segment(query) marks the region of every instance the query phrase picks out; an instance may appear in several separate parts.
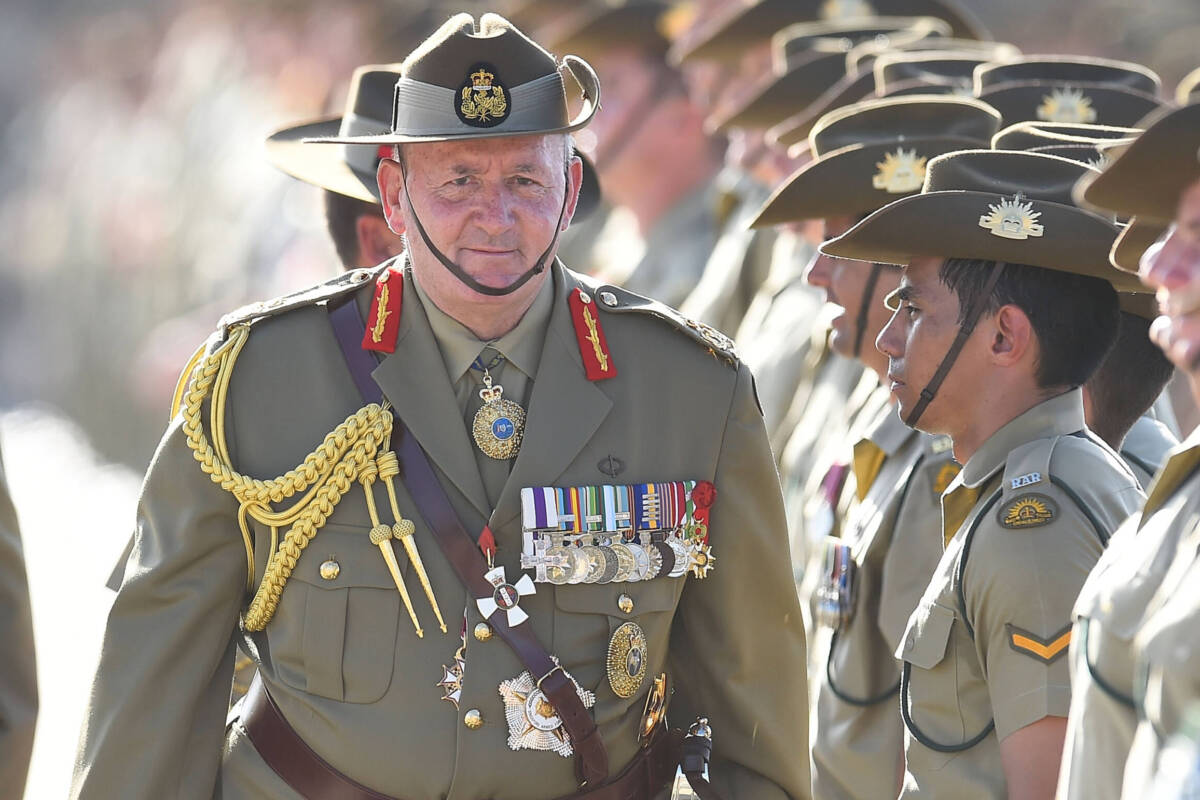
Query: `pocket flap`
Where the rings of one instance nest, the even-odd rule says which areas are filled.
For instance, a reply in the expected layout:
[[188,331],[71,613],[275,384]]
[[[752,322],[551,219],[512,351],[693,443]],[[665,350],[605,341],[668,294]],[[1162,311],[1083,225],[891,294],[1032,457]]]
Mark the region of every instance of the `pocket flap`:
[[[344,525],[327,525],[320,530],[301,554],[292,575],[294,579],[323,590],[343,589],[353,587],[395,588],[395,583],[380,548],[370,543],[368,528]],[[401,542],[393,540],[391,544],[402,576],[407,572],[408,556]],[[336,564],[336,569],[321,570],[327,561]]]
[[954,612],[933,602],[923,602],[911,615],[901,648],[896,656],[922,669],[931,669],[944,659],[948,641],[955,618]]

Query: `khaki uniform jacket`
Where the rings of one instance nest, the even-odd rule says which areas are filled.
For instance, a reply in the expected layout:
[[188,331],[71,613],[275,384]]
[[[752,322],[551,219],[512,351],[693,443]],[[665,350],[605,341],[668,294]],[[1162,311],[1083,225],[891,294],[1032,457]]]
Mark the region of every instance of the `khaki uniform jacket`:
[[[677,726],[705,713],[715,729],[714,779],[728,798],[798,798],[807,796],[806,740],[805,641],[787,562],[781,501],[750,374],[654,312],[655,304],[610,286],[617,307],[596,302],[617,376],[603,382],[587,381],[565,298],[574,287],[596,287],[556,264],[554,302],[530,399],[523,444],[495,510],[489,508],[465,424],[411,277],[406,277],[396,352],[384,356],[373,377],[429,457],[465,529],[478,532],[489,518],[509,579],[520,575],[521,487],[612,484],[599,467],[624,464],[616,482],[708,478],[718,490],[709,526],[716,566],[707,580],[658,579],[626,585],[542,585],[520,602],[537,637],[580,684],[598,695],[592,711],[608,752],[613,777],[634,756],[649,680],[628,700],[616,697],[605,678],[606,649],[614,628],[633,619],[647,634],[648,676],[668,671],[676,689],[668,715]],[[457,649],[463,612],[468,632],[482,620],[473,599],[460,584],[400,482],[396,486],[401,513],[416,523],[415,539],[451,633],[440,634],[406,557],[396,548],[426,637],[417,639],[378,548],[368,541],[370,522],[360,488],[343,499],[300,558],[269,625],[242,641],[286,719],[311,748],[340,771],[374,790],[408,800],[539,800],[575,791],[573,760],[548,751],[510,750],[499,684],[525,671],[503,640],[467,638],[461,707],[456,711],[436,685]],[[109,620],[75,775],[74,798],[296,798],[263,762],[237,724],[225,724],[239,613],[245,602],[246,557],[236,521],[237,502],[199,469],[176,417],[153,459],[140,502],[136,546]],[[231,461],[245,475],[271,478],[293,468],[333,428],[362,405],[322,306],[292,301],[296,307],[254,323],[231,380],[225,423]],[[351,290],[364,313],[371,296],[370,272],[358,271],[331,283]],[[255,525],[257,576],[262,576],[270,532]],[[482,713],[483,727],[469,730],[462,720],[470,708]],[[341,564],[335,579],[322,578],[320,566],[327,558]],[[634,602],[628,615],[617,604],[623,592]],[[377,503],[387,509],[386,494],[376,487]]]
[[1178,445],[1179,441],[1169,428],[1149,413],[1138,418],[1120,446],[1120,455],[1131,468],[1144,490],[1148,489],[1154,476],[1165,462],[1171,449]]
[[1128,468],[1097,438],[1085,432],[1081,391],[1075,389],[1034,406],[996,431],[969,460],[942,498],[946,549],[925,594],[911,617],[898,656],[904,660],[900,708],[905,715],[907,768],[901,797],[973,799],[1006,796],[1006,784],[998,745],[1005,737],[1047,716],[1067,717],[1071,692],[1066,655],[1071,636],[1071,610],[1081,587],[1114,529],[1141,504],[1143,496]]
[[903,726],[897,710],[900,668],[893,655],[901,641],[908,616],[916,606],[942,554],[940,494],[958,472],[947,438],[924,435],[905,426],[890,403],[854,449],[854,468],[858,501],[843,527],[841,541],[851,547],[857,567],[854,612],[848,623],[835,632],[825,661],[814,673],[818,686],[812,753],[814,799],[895,797],[903,770]]
[[1185,506],[1200,507],[1199,498],[1186,499],[1178,491],[1163,510],[1145,519],[1136,513],[1121,526],[1083,587],[1074,610],[1074,623],[1070,653],[1073,696],[1057,797],[1096,800],[1116,799],[1120,796],[1123,773],[1137,722],[1135,696],[1134,639],[1143,623],[1148,606],[1165,579],[1181,538],[1186,534],[1185,515],[1179,513]]
[[16,511],[7,489],[3,461],[0,457],[0,644],[0,771],[0,800],[20,800],[23,795],[32,750],[38,706],[38,692],[30,598]]
[[[1171,562],[1147,608],[1134,640],[1134,692],[1138,722],[1124,770],[1122,799],[1143,798],[1159,765],[1159,758],[1168,740],[1180,731],[1185,713],[1200,697],[1200,591],[1200,526],[1196,525],[1200,507],[1200,430],[1173,451],[1151,491],[1142,519],[1140,537],[1159,528],[1169,532],[1162,537]],[[1178,542],[1173,551],[1167,542],[1172,537]]]

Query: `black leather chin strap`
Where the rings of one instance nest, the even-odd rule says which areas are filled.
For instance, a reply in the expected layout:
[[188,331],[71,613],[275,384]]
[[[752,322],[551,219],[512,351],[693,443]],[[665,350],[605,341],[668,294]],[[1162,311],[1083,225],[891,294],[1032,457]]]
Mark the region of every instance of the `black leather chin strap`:
[[549,244],[531,268],[506,287],[495,287],[484,285],[470,275],[441,251],[432,241],[418,216],[410,193],[407,187],[407,175],[405,179],[405,193],[408,198],[414,221],[418,232],[427,247],[448,271],[470,288],[478,293],[490,296],[504,296],[512,294],[534,277],[544,271],[546,263],[557,244],[562,228],[562,222],[569,197],[569,173],[564,171],[565,183],[564,197],[554,235]]
[[982,292],[978,295],[963,322],[955,339],[927,385],[921,392],[919,400],[909,415],[904,421],[907,426],[915,428],[918,420],[932,401],[988,305],[995,286],[1007,262],[997,261],[989,275]]
[[857,315],[855,337],[852,355],[856,358],[860,358],[870,310],[870,304],[874,294],[883,265],[879,263],[872,263],[870,272],[862,294],[860,308]]

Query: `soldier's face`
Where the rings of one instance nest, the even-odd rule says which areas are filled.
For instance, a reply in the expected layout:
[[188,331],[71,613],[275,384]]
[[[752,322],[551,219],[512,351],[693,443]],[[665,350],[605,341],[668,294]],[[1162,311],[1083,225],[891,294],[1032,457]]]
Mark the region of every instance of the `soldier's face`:
[[[865,296],[872,265],[865,262],[842,259],[818,253],[809,266],[805,276],[808,283],[825,291],[826,301],[840,308],[841,312],[833,319],[830,345],[834,351],[846,357],[857,357],[881,374],[886,367],[886,361],[876,349],[873,343],[888,319],[889,314],[882,300],[899,285],[900,275],[898,270],[886,267],[881,270],[870,298]],[[850,229],[854,223],[853,217],[836,217],[825,220],[824,240],[832,239]],[[855,355],[854,348],[858,335],[858,321],[865,304],[867,310],[861,352]]]
[[[898,306],[876,340],[877,348],[888,357],[887,384],[903,418],[907,418],[949,349],[958,332],[959,303],[957,297],[939,278],[942,259],[922,258],[913,261],[904,269],[897,294]],[[917,426],[921,431],[955,434],[956,413],[970,407],[972,394],[979,392],[978,355],[975,351],[985,326],[980,325],[969,339],[938,393],[919,420]]]
[[1140,263],[1140,276],[1145,284],[1156,291],[1162,315],[1151,324],[1150,337],[1175,365],[1188,375],[1196,401],[1200,404],[1200,181],[1196,181],[1181,196],[1174,225],[1164,241],[1147,250]]
[[528,305],[549,273],[545,271],[508,296],[485,296],[465,285],[441,264],[416,231],[416,218],[423,224],[433,244],[480,284],[500,288],[509,286],[531,268],[553,240],[557,230],[568,226],[575,207],[582,178],[581,162],[576,157],[566,166],[562,136],[546,135],[463,141],[410,144],[404,147],[404,167],[388,158],[381,162],[379,175],[385,214],[393,229],[406,230],[414,275],[438,306],[465,323],[459,312],[484,313],[489,308]]

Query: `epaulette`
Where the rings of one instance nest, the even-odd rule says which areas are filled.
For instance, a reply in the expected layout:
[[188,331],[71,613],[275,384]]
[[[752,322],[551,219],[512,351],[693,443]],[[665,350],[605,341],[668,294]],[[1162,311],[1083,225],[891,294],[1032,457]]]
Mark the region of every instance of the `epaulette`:
[[220,319],[218,326],[221,338],[225,337],[230,329],[237,325],[256,322],[298,308],[336,297],[359,288],[374,278],[383,270],[387,268],[386,264],[370,268],[356,269],[343,273],[328,281],[285,295],[270,300],[251,303],[229,312]]
[[739,357],[732,339],[709,325],[689,318],[669,306],[614,285],[606,284],[596,288],[593,293],[597,301],[597,306],[607,312],[618,313],[632,312],[648,314],[664,321],[702,346],[714,356],[735,367],[739,364]]

